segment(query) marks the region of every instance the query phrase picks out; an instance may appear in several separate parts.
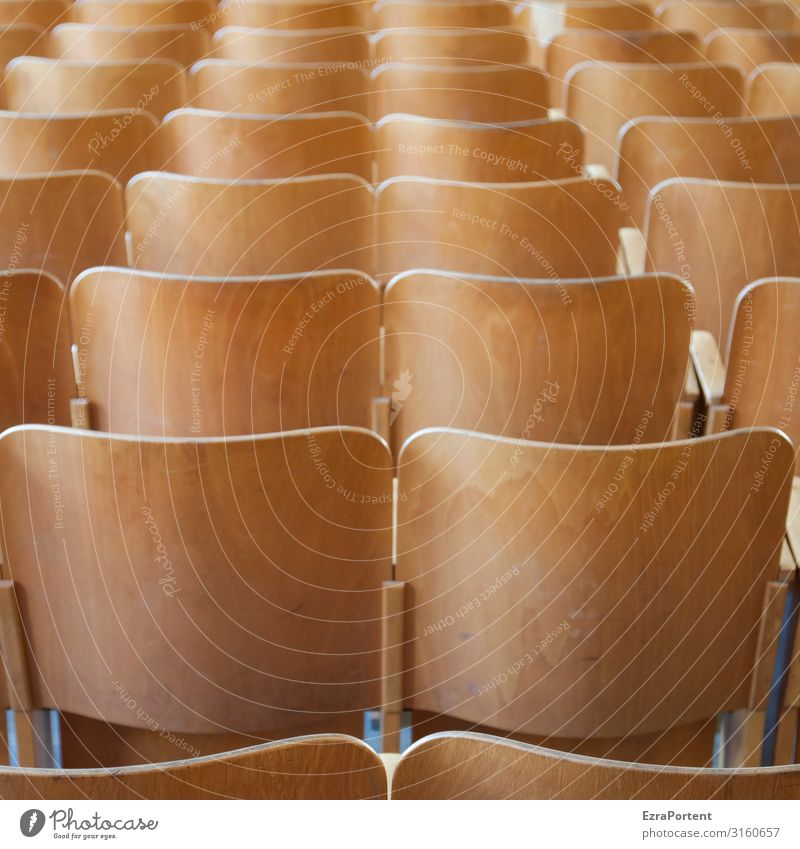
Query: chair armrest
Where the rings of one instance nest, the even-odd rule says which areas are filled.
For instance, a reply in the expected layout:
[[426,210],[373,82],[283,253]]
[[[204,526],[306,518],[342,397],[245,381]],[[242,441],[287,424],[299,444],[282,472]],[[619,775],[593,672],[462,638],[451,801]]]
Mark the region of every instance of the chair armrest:
[[646,244],[643,234],[637,227],[625,227],[619,229],[619,265],[621,273],[632,275],[645,273]]
[[563,109],[554,107],[550,107],[548,110],[548,119],[552,121],[563,120],[566,118],[566,114]]
[[700,390],[705,401],[706,405],[719,404],[724,397],[725,383],[725,368],[715,338],[707,331],[692,331],[690,353]]

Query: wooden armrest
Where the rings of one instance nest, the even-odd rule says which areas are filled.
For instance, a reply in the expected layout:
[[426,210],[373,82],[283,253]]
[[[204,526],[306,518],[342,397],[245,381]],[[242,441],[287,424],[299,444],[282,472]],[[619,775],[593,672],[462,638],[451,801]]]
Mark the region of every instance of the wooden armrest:
[[584,173],[588,178],[600,181],[607,181],[611,183],[612,179],[608,170],[604,165],[593,163],[584,166]]
[[693,362],[690,357],[688,365],[684,387],[682,401],[695,403],[701,399],[701,389]]
[[548,119],[552,121],[560,120],[564,120],[566,118],[566,114],[563,109],[554,107],[550,107],[548,110]]
[[800,477],[795,476],[793,482],[787,519],[787,532],[786,536],[795,564],[800,564]]
[[724,397],[725,383],[725,367],[715,339],[709,331],[693,331],[691,339],[691,357],[701,393],[707,405],[720,403]]
[[624,227],[619,230],[620,263],[622,272],[629,275],[642,274],[645,269],[646,243],[643,234],[637,227]]

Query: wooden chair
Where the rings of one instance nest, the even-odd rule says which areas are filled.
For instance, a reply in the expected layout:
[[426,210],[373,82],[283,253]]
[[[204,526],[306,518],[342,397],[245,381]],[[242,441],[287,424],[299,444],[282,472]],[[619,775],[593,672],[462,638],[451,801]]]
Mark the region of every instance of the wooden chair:
[[12,61],[5,70],[2,87],[7,109],[46,114],[83,113],[121,109],[150,112],[159,121],[170,111],[186,105],[188,97],[184,70],[176,63],[163,60],[154,60],[131,62],[85,63],[29,57],[22,57]]
[[488,182],[556,180],[575,176],[575,163],[583,164],[583,133],[577,124],[564,120],[541,120],[491,125],[441,120],[407,115],[390,115],[380,120],[375,127],[376,177],[378,181],[397,176],[437,177],[443,179]]
[[692,800],[765,799],[785,800],[798,798],[800,766],[777,767],[762,769],[700,769],[649,766],[573,755],[483,734],[455,732],[432,735],[415,744],[403,754],[394,770],[391,793],[393,799],[528,799],[551,800],[613,799],[617,800],[648,799]]
[[668,0],[658,7],[657,16],[662,25],[673,30],[691,30],[705,37],[715,30],[722,28],[760,28],[777,31],[791,31],[794,27],[796,13],[790,4],[779,2],[761,2],[755,3],[735,2],[729,3],[716,0]]
[[473,29],[399,28],[379,31],[373,36],[372,43],[376,62],[410,62],[420,64],[454,63],[459,64],[471,63],[480,65],[495,64],[511,66],[528,64],[528,39],[524,32],[515,27],[491,29]]
[[[373,404],[381,389],[380,346],[380,293],[373,280],[357,272],[336,271],[262,278],[182,278],[116,268],[86,270],[74,283],[70,296],[73,336],[78,341],[81,393],[89,401],[92,428],[117,433],[192,437],[263,433],[317,426],[349,425],[370,428],[373,423]],[[93,322],[92,334],[80,333],[87,320]]]
[[485,0],[459,0],[455,3],[439,0],[428,2],[421,0],[377,0],[372,6],[372,24],[376,30],[406,27],[422,28],[429,27],[463,27],[486,28],[508,27],[512,22],[511,5],[500,2],[485,2]]
[[734,66],[714,66],[707,64],[660,66],[652,64],[607,64],[588,62],[572,67],[565,80],[566,115],[581,124],[586,132],[586,161],[612,167],[618,133],[627,120],[642,116],[704,117],[717,115],[735,117],[742,114],[743,76]]
[[216,16],[216,4],[210,0],[131,0],[120,2],[116,0],[74,0],[71,9],[71,20],[78,23],[136,28],[143,27],[185,25],[202,28],[214,21]]
[[326,2],[318,0],[249,0],[245,3],[239,0],[222,0],[216,12],[216,28],[235,26],[261,29],[273,27],[283,29],[297,29],[302,30],[343,27],[363,27],[370,17],[370,4],[359,0],[352,2]]
[[530,67],[481,66],[463,67],[437,67],[388,63],[375,68],[370,75],[373,93],[373,114],[375,119],[395,113],[412,114],[431,118],[492,123],[535,120],[547,117],[549,102],[547,75],[539,69]]
[[0,111],[0,174],[10,178],[22,174],[44,174],[60,171],[92,169],[106,173],[124,183],[135,174],[153,167],[157,162],[151,154],[150,141],[158,125],[155,119],[147,113],[132,114],[128,111],[110,111],[77,116],[65,115],[43,115]]
[[48,31],[57,24],[69,18],[72,7],[70,0],[0,0],[0,26],[17,25],[32,25]]
[[618,188],[611,180],[595,180],[584,177],[558,181],[531,183],[472,183],[399,176],[381,184],[377,190],[377,216],[376,267],[384,279],[404,271],[419,268],[461,270],[477,274],[531,278],[547,278],[553,281],[574,277],[606,276],[616,274],[618,231],[625,221]]
[[362,179],[349,175],[328,175],[269,180],[228,181],[150,172],[133,177],[125,189],[128,228],[133,260],[137,268],[169,273],[232,276],[296,273],[333,268],[372,271],[373,192]]
[[68,23],[57,26],[49,36],[54,56],[71,61],[87,62],[136,61],[156,59],[172,61],[187,67],[206,57],[210,49],[209,34],[203,29],[185,25],[142,27],[129,27]]
[[[0,438],[4,547],[2,598],[2,641],[23,766],[36,766],[25,726],[40,708],[61,710],[116,727],[138,729],[164,741],[166,750],[182,756],[212,754],[214,741],[204,744],[195,735],[285,736],[288,729],[324,724],[330,731],[363,726],[363,711],[381,705],[381,633],[384,584],[391,576],[392,478],[388,447],[379,437],[363,429],[330,428],[243,438],[165,440],[29,425],[7,431]],[[74,763],[64,754],[64,766],[110,766],[139,761],[136,749],[115,764],[90,749]]]
[[193,92],[192,105],[198,108],[263,115],[291,114],[301,112],[349,111],[364,115],[369,114],[368,76],[366,70],[357,65],[327,64],[250,64],[220,60],[208,60],[197,63],[191,70],[190,76]]
[[417,430],[446,426],[544,442],[601,445],[670,440],[688,363],[693,295],[690,287],[671,275],[579,280],[519,280],[430,271],[411,271],[394,278],[384,292],[386,387],[393,381],[392,443],[395,454]]
[[258,29],[230,26],[218,31],[213,37],[213,58],[222,59],[244,63],[358,63],[368,67],[371,53],[371,47],[367,34],[359,28],[350,27],[307,30],[287,29]]
[[4,68],[13,59],[19,56],[29,55],[38,51],[44,52],[46,43],[44,31],[41,27],[33,25],[22,25],[12,24],[0,26],[0,64]]
[[800,32],[773,32],[763,29],[742,29],[731,28],[715,30],[705,38],[705,48],[707,57],[710,61],[737,65],[745,75],[749,75],[760,65],[777,62],[800,62]]
[[759,67],[748,77],[746,99],[748,111],[756,116],[793,114],[800,114],[800,66],[793,63],[770,63]]
[[631,207],[631,214],[637,225],[643,226],[650,190],[663,180],[674,177],[693,177],[741,182],[772,183],[800,183],[800,161],[794,154],[800,142],[800,128],[793,118],[727,118],[722,121],[712,118],[696,118],[644,117],[631,120],[620,130],[613,174],[622,187],[623,195]]
[[0,178],[0,229],[4,264],[9,269],[38,269],[48,272],[67,285],[81,271],[89,267],[106,264],[125,265],[124,211],[121,187],[111,176],[94,171],[68,171],[50,174],[22,175],[11,178]]
[[374,143],[372,127],[362,115],[340,112],[262,117],[182,108],[170,114],[159,127],[157,140],[160,153],[160,170],[189,175],[202,171],[204,176],[231,179],[281,178],[328,173],[351,173],[371,182]]
[[[662,444],[609,447],[566,446],[434,428],[408,439],[398,459],[397,580],[405,583],[404,658],[401,704],[406,708],[551,742],[557,737],[569,748],[588,738],[602,751],[613,749],[613,739],[659,734],[733,710],[761,707],[770,693],[781,614],[789,587],[777,579],[794,461],[794,448],[779,430],[760,429]],[[699,763],[711,761],[711,744]],[[762,470],[765,455],[771,457],[767,473]],[[653,763],[647,749],[638,758]]]
[[0,796],[4,799],[104,799],[108,800],[175,799],[311,799],[315,800],[386,799],[387,772],[380,757],[361,740],[341,735],[330,734],[297,738],[209,756],[143,766],[122,767],[112,770],[99,769],[79,770],[9,769],[0,770]]
[[4,272],[0,277],[0,371],[4,390],[0,413],[0,431],[24,423],[36,423],[56,425],[70,425],[69,403],[75,392],[70,351],[71,340],[64,287],[58,280],[44,272],[21,270]]

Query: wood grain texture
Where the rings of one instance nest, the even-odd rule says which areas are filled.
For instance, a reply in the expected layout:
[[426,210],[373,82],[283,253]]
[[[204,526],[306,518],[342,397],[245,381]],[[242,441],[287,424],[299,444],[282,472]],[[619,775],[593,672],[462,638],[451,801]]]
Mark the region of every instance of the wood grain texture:
[[[170,436],[214,436],[259,433],[338,424],[370,427],[372,399],[380,394],[380,295],[375,282],[358,272],[339,271],[270,278],[183,278],[108,268],[87,271],[75,282],[71,294],[71,312],[85,395],[90,400],[92,428],[103,431]],[[90,323],[91,332],[80,333]]]
[[186,67],[206,57],[210,48],[210,38],[206,30],[185,25],[133,27],[91,24],[68,23],[57,26],[50,35],[50,44],[53,55],[70,61],[91,62],[130,61],[158,59],[172,61]]
[[0,459],[5,473],[0,483],[5,556],[2,574],[16,586],[27,640],[33,704],[159,733],[252,733],[355,714],[379,704],[382,582],[391,577],[391,462],[387,446],[370,431],[334,428],[228,440],[151,440],[25,425],[0,436]]
[[353,27],[336,27],[306,30],[269,28],[265,29],[227,26],[215,34],[213,40],[213,54],[214,58],[246,63],[331,63],[350,62],[367,64],[371,55],[371,47],[368,36],[363,30]]
[[111,0],[74,0],[71,9],[71,20],[78,23],[109,25],[135,28],[171,25],[194,25],[202,27],[215,18],[216,3],[211,0],[131,0],[126,0],[122,3]]
[[704,36],[719,28],[761,28],[778,31],[792,31],[797,14],[790,4],[779,2],[741,3],[723,3],[716,0],[669,0],[658,7],[657,16],[662,25],[672,30],[690,30]]
[[752,72],[747,82],[746,94],[747,108],[753,114],[758,116],[771,115],[800,114],[800,64],[787,63],[771,63],[760,66]]
[[375,127],[376,180],[380,181],[397,176],[411,176],[482,182],[512,182],[566,179],[575,175],[575,163],[583,164],[583,133],[579,126],[571,121],[546,119],[488,126],[478,123],[447,121],[408,115],[391,115],[380,120]]
[[6,799],[283,799],[384,799],[386,795],[386,772],[379,756],[360,740],[337,735],[321,735],[291,739],[212,756],[141,767],[135,766],[112,770],[0,770],[0,798]]
[[618,137],[613,175],[620,183],[625,199],[631,205],[631,215],[639,227],[643,226],[650,190],[664,180],[675,177],[692,177],[739,182],[772,183],[800,183],[800,159],[793,154],[800,144],[800,127],[794,118],[727,118],[722,122],[713,118],[642,117],[633,119],[622,128]]
[[586,161],[612,168],[618,133],[626,121],[642,116],[708,117],[709,111],[706,104],[710,103],[712,116],[717,113],[728,118],[742,115],[743,78],[740,70],[733,66],[715,66],[697,63],[684,65],[662,66],[651,64],[607,64],[588,62],[572,67],[565,80],[565,100],[567,116],[581,123],[586,132]]
[[14,58],[19,56],[45,52],[47,47],[47,43],[43,28],[32,24],[0,24],[0,63],[3,68]]
[[777,62],[800,62],[800,32],[774,32],[764,29],[727,28],[715,30],[706,37],[705,43],[706,57],[713,62],[736,64],[747,76],[760,65]]
[[337,173],[355,174],[371,183],[374,145],[372,127],[365,118],[354,113],[333,112],[272,116],[256,116],[229,114],[209,110],[181,109],[170,114],[158,128],[157,143],[160,153],[158,169],[175,173],[229,179],[263,179]]
[[289,179],[230,181],[148,172],[131,179],[125,190],[128,229],[131,234],[134,259],[138,268],[169,273],[232,276],[301,273],[329,268],[352,268],[368,272],[372,269],[372,228],[373,194],[368,184],[353,175],[327,175]]
[[671,276],[559,281],[480,277],[443,272],[409,272],[392,280],[384,295],[387,385],[410,372],[410,391],[393,415],[392,442],[395,453],[413,433],[431,426],[447,426],[545,442],[602,444],[663,441],[669,437],[688,361],[693,297],[690,287]]
[[176,63],[163,60],[153,60],[138,62],[76,62],[29,57],[21,57],[11,62],[5,71],[1,90],[8,109],[19,111],[49,114],[79,113],[118,109],[147,111],[159,120],[170,111],[186,104],[188,96],[184,70]]
[[157,163],[149,144],[158,124],[149,113],[133,113],[128,109],[76,116],[66,115],[43,115],[27,113],[0,112],[0,174],[10,177],[22,174],[47,174],[53,172],[91,169],[106,173],[124,183],[135,174],[155,167]]
[[394,771],[391,793],[393,799],[617,799],[715,799],[800,799],[800,767],[795,766],[764,769],[723,770],[649,766],[571,755],[487,735],[464,733],[442,733],[423,739],[406,751]]
[[299,0],[295,2],[280,0],[222,0],[218,7],[216,24],[217,28],[236,26],[255,28],[265,28],[270,27],[302,30],[339,27],[362,27],[368,22],[370,11],[369,4],[359,0],[355,2],[327,2],[316,0]]
[[438,713],[516,733],[578,738],[647,734],[706,719],[748,703],[766,582],[777,577],[794,462],[794,449],[782,433],[768,428],[663,444],[610,447],[572,447],[431,428],[409,439],[400,455],[396,578],[407,583],[405,707]]
[[67,286],[78,273],[88,267],[105,264],[126,265],[123,198],[120,185],[109,176],[95,171],[78,172],[70,171],[46,175],[19,175],[13,178],[0,178],[0,253],[7,268],[41,269],[52,274]]
[[458,2],[422,2],[422,0],[377,0],[372,6],[372,25],[376,30],[403,27],[466,27],[485,28],[509,26],[512,22],[512,11],[510,5],[500,2],[484,2],[484,0],[458,0]]
[[71,12],[71,4],[70,0],[26,0],[4,0],[0,5],[0,25],[33,25],[48,31],[58,23],[67,19]]
[[515,27],[477,29],[465,28],[425,28],[403,27],[379,31],[374,34],[372,44],[375,60],[379,62],[413,62],[419,64],[448,62],[461,63],[516,65],[525,65],[528,59],[528,42],[526,33]]
[[653,189],[646,218],[647,267],[689,276],[696,292],[697,304],[696,329],[709,331],[719,343],[726,337],[736,298],[747,284],[762,277],[777,276],[800,276],[800,222],[796,211],[800,202],[800,186],[725,182],[691,178],[666,180]]

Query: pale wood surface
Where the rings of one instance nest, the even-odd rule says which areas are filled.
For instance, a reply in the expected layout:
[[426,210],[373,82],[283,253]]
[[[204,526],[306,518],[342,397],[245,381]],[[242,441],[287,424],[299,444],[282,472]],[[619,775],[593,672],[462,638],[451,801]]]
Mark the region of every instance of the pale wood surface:
[[755,115],[771,115],[800,114],[800,64],[787,63],[771,63],[761,66],[752,72],[747,82],[746,96],[747,108]]
[[189,25],[204,26],[215,18],[216,3],[212,0],[133,0],[127,0],[121,3],[114,0],[75,0],[71,7],[70,14],[71,20],[80,23],[120,26],[134,28],[173,25]]
[[[748,705],[766,582],[777,577],[794,462],[794,449],[778,430],[760,429],[673,443],[606,448],[572,447],[433,429],[409,439],[400,455],[396,578],[407,584],[405,705],[519,733],[573,737],[609,737],[661,731]],[[761,471],[766,451],[771,458],[766,474]]]
[[262,62],[285,63],[293,62],[308,63],[368,62],[371,55],[371,48],[368,36],[363,30],[353,27],[338,27],[308,30],[286,29],[260,29],[227,26],[215,34],[213,40],[213,56],[218,59],[254,63]]
[[719,28],[761,28],[778,31],[793,30],[797,14],[790,4],[781,2],[739,3],[723,3],[716,0],[669,0],[658,7],[657,14],[662,25],[674,30],[690,30],[704,36]]
[[708,331],[698,330],[692,333],[691,352],[692,364],[704,402],[711,405],[716,404],[722,397],[724,391],[725,373],[725,366],[715,339]]
[[4,68],[9,61],[18,56],[38,53],[42,54],[46,52],[48,42],[43,29],[38,26],[30,24],[0,24],[0,65]]
[[222,0],[218,7],[216,24],[217,28],[232,26],[259,28],[271,27],[303,30],[334,27],[358,27],[368,23],[370,11],[369,4],[360,0],[351,3],[343,2],[315,2],[315,0],[299,0],[293,3],[282,0],[259,0],[242,4],[241,0]]
[[559,281],[486,278],[443,272],[410,272],[394,279],[384,293],[387,385],[408,371],[410,391],[394,415],[392,434],[395,453],[413,433],[430,426],[448,426],[546,442],[604,444],[668,440],[689,357],[690,315],[693,299],[691,288],[672,276]]
[[48,30],[60,22],[67,19],[71,12],[72,5],[70,0],[27,0],[4,0],[0,5],[0,25],[13,24],[30,24]]
[[404,27],[473,27],[480,28],[509,26],[512,22],[512,10],[510,5],[500,2],[483,2],[483,0],[460,0],[456,2],[442,2],[419,0],[379,0],[372,4],[372,25],[377,29]]
[[715,30],[706,37],[705,42],[706,55],[709,61],[734,64],[740,67],[745,74],[749,74],[760,65],[777,62],[800,62],[800,32],[772,32],[762,29],[728,28]]
[[[186,437],[264,433],[305,427],[341,424],[370,427],[373,398],[380,394],[380,298],[376,283],[356,271],[320,272],[298,276],[249,279],[184,278],[109,268],[84,272],[70,292],[73,336],[78,342],[84,392],[91,403],[92,428],[103,431]],[[92,333],[82,335],[80,328],[91,319]]]
[[382,62],[413,62],[419,64],[447,62],[484,64],[523,65],[528,61],[528,38],[522,30],[512,27],[487,29],[453,28],[448,29],[403,27],[378,31],[373,37],[372,44],[375,60]]

